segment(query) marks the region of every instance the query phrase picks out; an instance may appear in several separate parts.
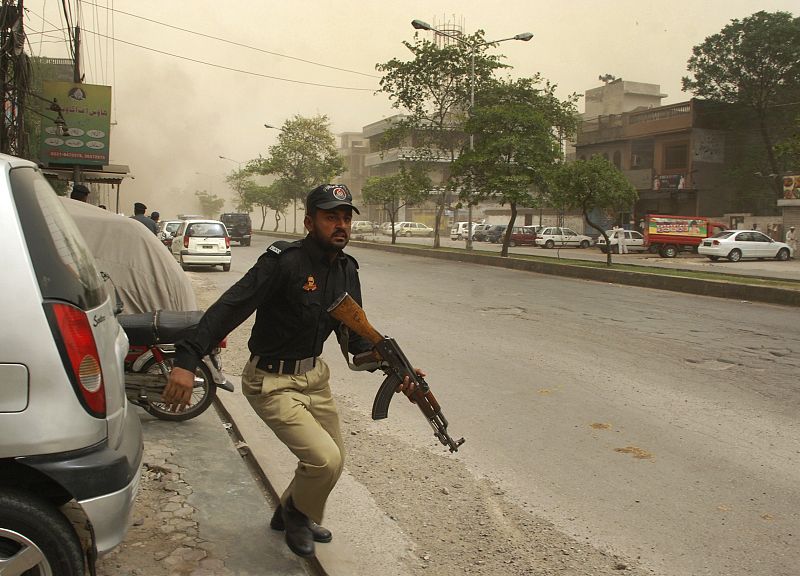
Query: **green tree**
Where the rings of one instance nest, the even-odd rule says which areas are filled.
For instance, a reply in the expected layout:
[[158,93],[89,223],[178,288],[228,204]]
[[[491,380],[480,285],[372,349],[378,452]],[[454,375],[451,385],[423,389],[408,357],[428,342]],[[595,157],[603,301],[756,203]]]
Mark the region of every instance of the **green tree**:
[[[781,122],[777,121],[778,116],[784,117],[783,105],[795,101],[800,94],[800,20],[787,12],[768,12],[760,11],[742,20],[734,19],[719,32],[705,39],[703,43],[694,47],[688,63],[688,70],[694,77],[683,77],[683,89],[693,92],[695,96],[721,102],[743,105],[754,113],[770,170],[774,174],[782,173],[773,146],[777,140],[774,133]],[[780,182],[774,181],[774,190],[780,195]]]
[[202,191],[196,191],[195,194],[200,204],[200,212],[207,218],[211,219],[219,215],[224,205],[225,200],[204,190]]
[[250,162],[247,169],[252,172],[264,175],[274,174],[283,182],[282,186],[288,191],[293,202],[295,215],[293,231],[297,233],[297,199],[302,200],[311,189],[320,184],[330,182],[345,171],[346,165],[338,152],[334,135],[330,132],[330,124],[327,116],[321,115],[310,118],[297,115],[285,122],[280,131],[277,144],[269,148],[267,156]]
[[246,169],[237,169],[230,172],[225,178],[226,183],[231,187],[235,195],[235,207],[237,211],[244,212],[250,212],[253,204],[249,202],[246,196],[245,191],[248,184],[251,173]]
[[258,185],[250,180],[245,181],[243,193],[245,200],[249,206],[258,206],[261,212],[262,219],[261,221],[260,230],[264,229],[265,220],[268,210],[273,210],[275,213],[275,226],[273,231],[277,231],[281,220],[285,213],[292,199],[290,189],[282,180],[278,180],[268,185],[264,186]]
[[418,203],[426,199],[432,186],[432,182],[425,172],[417,166],[407,169],[402,167],[400,172],[391,175],[372,177],[368,179],[362,189],[362,196],[367,204],[380,204],[388,215],[392,230],[391,239],[392,244],[396,244],[396,235],[395,224],[399,210],[404,206],[410,206]]
[[[547,199],[552,206],[566,210],[580,210],[587,223],[605,238],[606,246],[611,246],[605,230],[591,220],[590,213],[595,211],[616,212],[629,209],[638,198],[638,194],[635,188],[613,164],[600,156],[596,155],[587,160],[580,160],[563,164],[557,170],[551,186],[548,188]],[[612,264],[611,250],[607,251],[607,266]]]
[[474,149],[465,151],[454,163],[454,184],[461,186],[460,198],[468,203],[490,199],[510,206],[511,214],[500,255],[508,256],[508,245],[519,207],[533,207],[540,202],[540,192],[546,189],[552,173],[563,158],[562,140],[573,135],[577,125],[576,94],[561,102],[555,95],[555,86],[547,83],[540,87],[541,77],[496,82],[484,89],[476,99],[476,106],[466,127],[469,131],[476,134]]
[[456,42],[439,47],[435,43],[415,37],[415,41],[402,43],[412,53],[412,59],[405,61],[396,58],[375,67],[384,74],[380,82],[380,90],[388,95],[394,108],[405,110],[407,116],[389,129],[381,146],[388,149],[409,140],[413,149],[403,152],[412,162],[437,164],[446,163],[449,167],[443,171],[443,180],[437,190],[434,247],[440,247],[440,224],[444,210],[451,202],[450,167],[468,144],[465,128],[470,99],[470,60],[471,48],[475,53],[474,79],[476,92],[490,80],[495,70],[504,66],[499,57],[485,54],[491,44],[485,44],[483,30],[472,35],[462,37],[464,44]]

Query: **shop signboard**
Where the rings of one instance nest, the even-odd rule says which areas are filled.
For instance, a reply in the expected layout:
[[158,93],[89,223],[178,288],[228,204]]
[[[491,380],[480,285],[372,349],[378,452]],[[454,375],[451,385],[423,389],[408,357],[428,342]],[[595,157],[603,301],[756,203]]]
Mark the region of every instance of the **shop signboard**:
[[47,101],[56,104],[43,112],[46,117],[51,118],[60,111],[66,126],[64,129],[52,120],[44,120],[42,128],[41,159],[46,165],[62,164],[75,165],[106,165],[109,161],[111,94],[111,87],[107,86],[57,81],[43,81],[42,94]]

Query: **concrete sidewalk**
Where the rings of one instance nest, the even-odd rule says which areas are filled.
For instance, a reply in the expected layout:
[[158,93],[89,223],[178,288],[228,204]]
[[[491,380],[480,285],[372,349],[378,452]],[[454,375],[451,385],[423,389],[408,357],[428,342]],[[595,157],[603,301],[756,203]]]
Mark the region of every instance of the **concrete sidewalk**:
[[[346,468],[327,504],[324,525],[333,532],[332,543],[316,545],[317,558],[312,563],[320,573],[332,576],[410,576],[411,572],[405,569],[405,559],[414,546],[391,519],[386,516],[377,505],[369,492],[349,475]],[[223,411],[229,415],[231,423],[244,443],[239,449],[261,472],[272,494],[280,494],[291,479],[297,463],[296,459],[254,412],[242,394],[239,377],[225,374],[236,386],[235,394],[221,393],[217,397]],[[281,542],[286,553],[291,554],[283,542],[281,532]]]

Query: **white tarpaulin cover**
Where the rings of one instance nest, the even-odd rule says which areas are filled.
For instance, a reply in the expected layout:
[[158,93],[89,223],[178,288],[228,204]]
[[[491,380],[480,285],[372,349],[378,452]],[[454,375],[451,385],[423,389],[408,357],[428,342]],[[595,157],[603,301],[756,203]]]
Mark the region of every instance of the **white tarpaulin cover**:
[[197,305],[191,283],[167,247],[163,245],[153,233],[138,221],[106,211],[90,204],[67,198],[61,198],[66,209],[78,226],[97,262],[98,268],[113,280],[124,306],[123,313],[130,314],[161,310],[197,310]]

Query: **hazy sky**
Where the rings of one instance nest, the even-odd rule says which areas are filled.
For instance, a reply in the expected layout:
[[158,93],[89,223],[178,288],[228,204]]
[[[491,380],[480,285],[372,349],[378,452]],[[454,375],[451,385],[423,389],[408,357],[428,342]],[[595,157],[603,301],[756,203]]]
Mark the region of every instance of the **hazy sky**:
[[[691,48],[735,18],[743,18],[759,10],[796,12],[797,0],[675,0],[671,2],[639,0],[553,2],[537,0],[426,1],[220,0],[95,0],[81,3],[85,82],[113,85],[111,163],[128,164],[135,178],[122,183],[120,209],[130,214],[133,201],[142,201],[165,216],[195,210],[194,191],[201,188],[229,198],[223,176],[237,164],[217,158],[222,155],[244,163],[276,143],[277,131],[264,128],[265,123],[278,126],[294,115],[328,115],[334,132],[353,131],[396,112],[384,94],[375,94],[380,79],[374,64],[411,56],[400,42],[413,39],[412,19],[420,19],[436,25],[446,22],[462,25],[467,34],[483,28],[489,41],[531,31],[535,37],[529,42],[505,42],[493,50],[506,56],[513,76],[530,76],[538,72],[559,86],[561,96],[601,85],[597,76],[608,73],[627,80],[660,84],[666,104],[690,98],[679,89]],[[26,0],[29,45],[35,55],[62,57],[68,55],[62,32],[32,33],[64,27],[58,0]],[[204,65],[187,58],[236,69],[240,72]],[[69,0],[75,18],[76,0]],[[321,84],[343,88],[322,87],[302,83]]]

